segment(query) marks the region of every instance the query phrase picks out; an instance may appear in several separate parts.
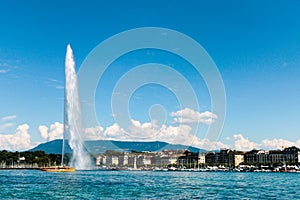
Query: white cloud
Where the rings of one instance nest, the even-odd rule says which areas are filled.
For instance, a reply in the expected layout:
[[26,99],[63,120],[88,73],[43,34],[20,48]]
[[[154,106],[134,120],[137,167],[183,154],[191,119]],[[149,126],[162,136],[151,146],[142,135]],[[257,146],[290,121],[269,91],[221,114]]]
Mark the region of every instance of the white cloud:
[[43,139],[47,139],[47,141],[51,141],[57,139],[62,139],[63,137],[63,130],[64,132],[63,124],[58,122],[54,122],[56,123],[51,124],[49,129],[47,126],[41,125],[38,128],[40,134]]
[[[179,125],[178,126],[166,125],[159,126],[156,121],[142,123],[136,120],[131,120],[131,124],[128,130],[126,130],[118,125],[119,124],[114,124],[106,128],[103,135],[105,139],[116,140],[120,140],[149,141],[162,141],[174,144],[179,144],[192,145],[200,147],[203,146],[209,149],[219,149],[218,145],[223,147],[227,146],[220,142],[214,142],[207,140],[201,140],[196,136],[192,135],[191,132],[192,128],[186,124],[194,123],[198,123],[211,124],[217,119],[216,115],[208,111],[200,113],[188,108],[184,109],[170,114]],[[95,132],[91,128],[90,132]],[[98,132],[102,132],[102,129],[98,131]],[[101,133],[99,137],[101,138]]]
[[295,144],[295,146],[300,147],[300,140],[297,140]]
[[[131,124],[126,131],[116,123],[106,128],[100,126],[85,128],[83,132],[83,138],[86,140],[103,140],[136,141],[161,141],[173,144],[180,144],[197,147],[202,149],[211,150],[217,150],[221,148],[230,148],[232,149],[246,151],[254,149],[263,149],[267,150],[274,149],[278,149],[283,147],[296,146],[300,147],[300,140],[293,142],[287,140],[274,138],[275,139],[265,139],[260,142],[254,142],[241,134],[237,134],[233,135],[233,138],[227,137],[225,138],[226,143],[219,141],[211,141],[205,138],[200,138],[196,135],[193,134],[192,127],[186,124],[172,125],[168,125],[164,124],[159,126],[156,121],[142,123],[136,120],[131,120]],[[42,125],[38,128],[42,138],[48,140],[61,139],[63,135],[63,124],[56,122],[49,127]]]
[[56,82],[54,83],[59,82],[57,79],[49,78],[49,77],[46,79],[52,82]]
[[251,150],[257,148],[261,147],[260,146],[260,145],[250,141],[247,137],[246,139],[242,134],[237,134],[233,136],[234,140],[233,146],[232,148],[236,150]]
[[126,131],[117,124],[115,124],[105,129],[104,134],[105,139],[117,140],[128,141],[161,141],[166,142],[172,144],[180,144],[197,147],[209,150],[213,150],[228,146],[218,141],[210,141],[207,139],[200,139],[195,135],[191,134],[192,129],[189,125],[181,124],[178,126],[166,125],[158,126],[156,121],[142,123],[136,120],[131,120],[131,125],[128,131]]
[[6,116],[1,118],[0,121],[4,122],[5,121],[9,121],[14,119],[18,116],[14,115],[9,115],[11,116]]
[[62,123],[56,122],[55,123],[51,125],[48,133],[49,137],[49,140],[61,139],[63,138],[63,134],[64,128]]
[[123,140],[146,141],[163,141],[175,144],[180,144],[184,143],[189,144],[191,143],[190,135],[191,127],[186,125],[172,126],[168,126],[164,125],[160,126],[157,125],[156,121],[142,123],[136,120],[131,120],[131,124],[128,131],[126,131],[117,124],[115,124],[107,128],[104,133],[104,137],[107,139]]
[[185,108],[185,109],[177,111],[178,112],[173,112],[169,115],[172,117],[174,117],[174,121],[175,123],[190,124],[195,123],[210,124],[214,123],[217,118],[217,115],[208,111],[203,112],[201,113],[193,110],[189,108]]
[[161,133],[156,139],[156,140],[163,141],[173,144],[180,144],[197,147],[202,149],[211,150],[216,150],[216,149],[228,147],[228,146],[219,141],[211,141],[207,139],[202,139],[191,133],[192,129],[190,126],[186,125],[173,126],[169,126],[163,125],[161,128]]
[[242,150],[246,151],[254,149],[274,150],[278,149],[282,149],[286,147],[288,147],[295,146],[300,147],[300,140],[299,140],[295,142],[290,141],[278,138],[270,139],[265,139],[260,142],[257,143],[249,140],[250,139],[246,138],[241,134],[237,134],[233,136],[234,143],[229,145],[232,149],[238,150]]
[[0,149],[13,150],[26,150],[32,148],[32,146],[30,138],[30,134],[28,133],[29,125],[27,124],[23,124],[18,126],[14,134],[6,135],[0,134]]
[[86,140],[103,140],[105,139],[104,134],[104,128],[100,126],[95,126],[97,127],[93,127],[84,129],[84,134],[83,138]]
[[0,131],[4,131],[6,128],[11,127],[14,125],[13,123],[9,122],[10,123],[5,123],[0,125]]
[[63,89],[65,88],[61,83],[59,80],[51,78],[48,77],[48,79],[47,77],[45,83],[49,86],[54,87],[56,89]]
[[141,122],[135,120],[131,120],[131,124],[129,128],[129,132],[128,136],[136,140],[156,140],[155,136],[156,136],[159,131],[160,131],[158,126],[155,121],[143,123],[139,123]]
[[40,125],[38,128],[39,131],[42,138],[44,139],[48,139],[48,127],[44,126],[45,125]]
[[105,138],[111,140],[128,140],[128,133],[122,128],[117,124],[116,123],[111,126],[107,127],[104,133]]
[[191,127],[187,125],[171,126],[173,125],[165,126],[167,125],[162,125],[161,129],[160,127],[160,132],[157,134],[155,139],[157,140],[161,140],[169,143],[176,144],[180,144],[191,145],[194,139],[194,136],[190,134],[191,128]]
[[15,124],[11,122],[8,122],[16,118],[16,115],[9,115],[11,116],[7,116],[0,118],[0,122],[2,122],[2,124],[0,124],[0,132],[4,131],[8,128],[13,126]]
[[261,144],[261,148],[264,149],[281,149],[286,147],[295,146],[296,144],[297,143],[293,143],[293,142],[282,139],[278,139],[274,138],[276,139],[266,139],[262,140]]
[[195,144],[196,147],[199,147],[206,150],[219,150],[221,148],[229,148],[229,146],[225,144],[220,141],[211,141],[207,139],[198,139]]
[[64,89],[66,87],[59,85],[55,86],[56,89]]

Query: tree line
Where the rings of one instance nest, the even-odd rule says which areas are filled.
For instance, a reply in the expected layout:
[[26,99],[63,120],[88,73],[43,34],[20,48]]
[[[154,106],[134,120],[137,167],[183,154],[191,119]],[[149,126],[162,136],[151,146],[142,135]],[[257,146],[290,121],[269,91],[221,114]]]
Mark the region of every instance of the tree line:
[[[29,168],[32,167],[41,167],[59,165],[61,164],[61,160],[62,158],[61,154],[47,154],[43,151],[29,151],[21,152],[15,151],[17,152],[11,152],[6,150],[2,150],[1,152],[0,150],[0,168],[23,167]],[[69,163],[71,156],[71,154],[65,154],[64,159],[64,163],[67,164]]]

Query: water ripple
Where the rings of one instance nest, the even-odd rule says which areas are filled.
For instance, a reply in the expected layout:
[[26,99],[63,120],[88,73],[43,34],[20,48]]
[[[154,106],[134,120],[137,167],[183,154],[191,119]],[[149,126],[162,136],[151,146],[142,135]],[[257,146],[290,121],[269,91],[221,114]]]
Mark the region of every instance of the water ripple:
[[102,199],[246,199],[297,199],[300,195],[300,173],[232,173],[210,172],[162,172],[140,171],[80,171],[73,173],[49,173],[37,171],[2,171],[0,173],[0,194],[1,199]]

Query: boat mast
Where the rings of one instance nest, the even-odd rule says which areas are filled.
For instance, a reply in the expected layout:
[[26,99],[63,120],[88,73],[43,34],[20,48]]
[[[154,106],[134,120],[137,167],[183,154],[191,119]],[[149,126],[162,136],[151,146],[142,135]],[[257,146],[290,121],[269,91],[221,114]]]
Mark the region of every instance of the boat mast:
[[63,131],[62,146],[62,153],[61,166],[64,166],[64,153],[65,145],[66,129],[67,131],[66,124],[67,119],[66,108],[67,105],[66,100],[66,87],[65,85],[64,98],[64,126]]
[[64,153],[65,143],[64,138],[64,134],[63,132],[62,146],[62,155],[61,162],[61,166],[64,166]]

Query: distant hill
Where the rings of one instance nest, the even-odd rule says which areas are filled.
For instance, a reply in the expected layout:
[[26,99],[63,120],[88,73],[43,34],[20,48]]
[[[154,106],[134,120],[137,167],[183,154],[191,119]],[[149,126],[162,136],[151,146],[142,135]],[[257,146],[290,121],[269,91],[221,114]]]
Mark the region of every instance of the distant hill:
[[[62,152],[62,140],[60,139],[56,140],[50,141],[49,142],[43,143],[37,146],[30,150],[28,151],[46,151],[44,152],[48,154],[52,153],[57,154],[61,154]],[[69,145],[68,146],[68,141],[65,141],[65,153],[71,153],[72,151]]]
[[[123,141],[101,140],[94,141],[86,141],[85,144],[86,149],[91,153],[94,154],[104,153],[107,150],[111,150],[123,152],[138,151],[148,151],[152,152],[166,150],[183,150],[188,149],[193,152],[206,152],[206,150],[201,149],[194,147],[190,147],[185,145],[175,144],[169,144],[165,142],[156,141],[150,142]],[[32,149],[29,151],[35,151],[39,150],[44,151],[48,154],[50,153],[61,154],[62,140],[55,140],[43,143]],[[68,146],[68,141],[65,141],[65,153],[71,153],[72,151],[69,145]]]

